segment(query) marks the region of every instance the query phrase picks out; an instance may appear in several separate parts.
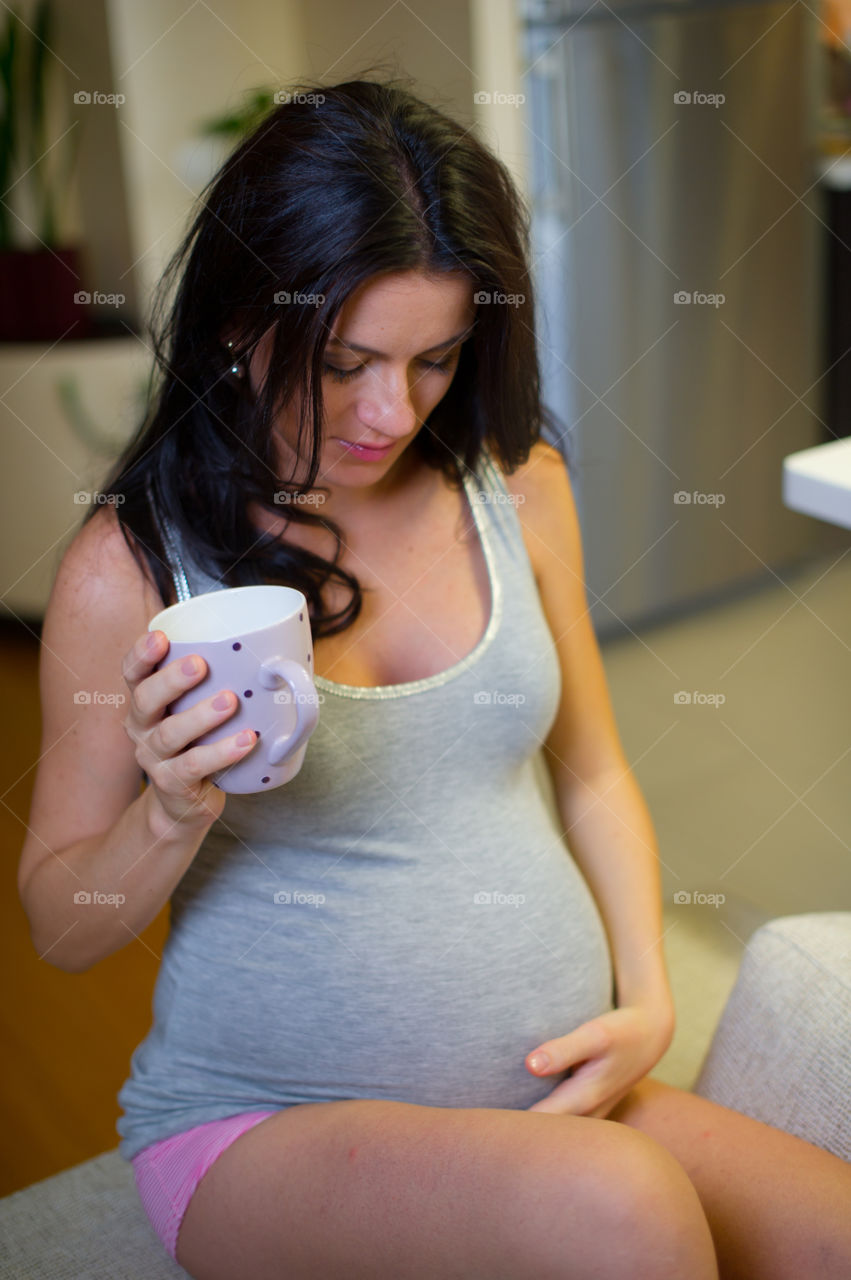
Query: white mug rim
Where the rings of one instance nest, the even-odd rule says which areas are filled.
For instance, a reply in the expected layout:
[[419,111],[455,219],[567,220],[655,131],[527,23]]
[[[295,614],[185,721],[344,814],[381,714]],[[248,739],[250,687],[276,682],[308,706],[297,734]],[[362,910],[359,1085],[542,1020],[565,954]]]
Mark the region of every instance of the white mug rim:
[[[299,613],[308,609],[304,594],[292,587],[263,584],[233,588],[224,588],[196,595],[167,607],[156,614],[148,624],[148,631],[162,630],[171,643],[217,643],[232,638],[233,634],[252,635],[271,627],[290,621]],[[215,618],[214,603],[224,604],[228,616],[219,620],[220,625],[211,629],[210,624]],[[240,619],[233,617],[233,610],[242,604],[245,611]],[[198,621],[191,634],[185,629],[194,616]],[[203,626],[205,634],[199,635],[196,626]],[[184,625],[172,626],[182,620]]]

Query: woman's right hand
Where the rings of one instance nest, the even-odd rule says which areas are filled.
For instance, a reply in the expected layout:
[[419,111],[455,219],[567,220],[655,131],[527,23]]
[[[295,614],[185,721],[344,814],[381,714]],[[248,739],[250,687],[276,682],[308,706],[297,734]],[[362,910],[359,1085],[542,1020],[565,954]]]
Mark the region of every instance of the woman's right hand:
[[217,742],[185,748],[197,738],[227,720],[236,710],[239,702],[232,690],[219,690],[189,709],[166,715],[166,707],[203,678],[208,668],[200,655],[196,656],[197,671],[189,675],[182,668],[187,659],[173,661],[154,673],[153,669],[168,650],[168,640],[163,631],[145,632],[123,658],[122,675],[130,691],[129,710],[122,724],[136,747],[135,758],[149,779],[153,799],[167,819],[171,830],[176,823],[189,829],[206,828],[220,816],[227,797],[208,776],[248,754],[257,736],[247,729],[249,740],[240,746],[234,733]]

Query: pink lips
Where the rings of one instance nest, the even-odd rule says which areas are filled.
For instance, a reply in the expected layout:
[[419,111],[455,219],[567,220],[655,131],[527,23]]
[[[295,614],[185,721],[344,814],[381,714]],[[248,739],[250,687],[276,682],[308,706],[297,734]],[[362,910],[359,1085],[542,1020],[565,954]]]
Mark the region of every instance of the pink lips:
[[339,441],[344,448],[355,456],[361,457],[367,460],[377,460],[386,456],[393,449],[393,443],[377,448],[341,439]]

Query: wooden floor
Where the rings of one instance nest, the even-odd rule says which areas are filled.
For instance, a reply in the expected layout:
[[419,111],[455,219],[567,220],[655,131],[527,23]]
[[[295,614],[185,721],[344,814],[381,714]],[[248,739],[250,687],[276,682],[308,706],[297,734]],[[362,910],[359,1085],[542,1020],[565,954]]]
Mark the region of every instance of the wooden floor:
[[115,1097],[128,1073],[130,1055],[150,1026],[152,991],[167,930],[167,908],[138,939],[85,974],[66,974],[38,958],[30,940],[28,924],[17,893],[16,872],[27,820],[41,731],[38,683],[38,635],[21,625],[0,621],[0,684],[6,733],[0,741],[0,837],[3,849],[0,903],[0,941],[4,992],[0,1007],[0,1038],[2,1045],[0,1196],[117,1146],[120,1138],[114,1126],[120,1111]]

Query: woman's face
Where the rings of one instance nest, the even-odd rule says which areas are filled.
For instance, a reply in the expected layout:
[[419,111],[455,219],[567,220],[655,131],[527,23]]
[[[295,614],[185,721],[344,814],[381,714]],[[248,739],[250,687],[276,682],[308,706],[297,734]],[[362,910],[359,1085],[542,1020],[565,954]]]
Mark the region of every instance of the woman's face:
[[[340,310],[326,348],[322,388],[325,408],[324,433],[317,484],[341,489],[367,488],[385,480],[451,384],[464,340],[474,321],[473,281],[462,273],[428,277],[416,271],[379,276],[357,288]],[[302,479],[307,473],[307,460],[296,468],[297,414],[290,406],[279,415],[274,427],[283,477]],[[250,363],[249,375],[255,395],[267,368],[271,333],[258,344]]]

